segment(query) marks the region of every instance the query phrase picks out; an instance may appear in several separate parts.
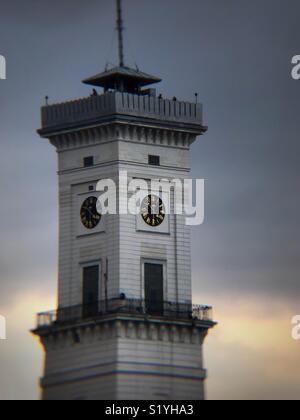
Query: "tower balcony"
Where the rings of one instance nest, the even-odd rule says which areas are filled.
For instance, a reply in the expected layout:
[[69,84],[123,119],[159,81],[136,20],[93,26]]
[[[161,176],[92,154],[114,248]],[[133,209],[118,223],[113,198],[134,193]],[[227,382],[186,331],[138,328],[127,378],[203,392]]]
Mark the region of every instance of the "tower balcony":
[[202,104],[179,101],[174,99],[170,100],[151,95],[134,94],[115,91],[73,101],[44,106],[41,111],[42,127],[38,132],[43,137],[70,130],[74,130],[86,127],[91,127],[117,120],[130,122],[156,125],[163,126],[167,128],[187,130],[196,134],[201,134],[205,132],[207,128],[203,125],[203,113]]
[[41,332],[50,328],[58,328],[70,325],[75,325],[84,322],[97,322],[112,316],[126,316],[141,319],[145,319],[163,321],[174,321],[200,323],[206,328],[214,326],[212,307],[200,305],[185,304],[170,302],[152,302],[139,299],[129,299],[121,297],[93,303],[88,305],[79,305],[61,308],[53,311],[41,313],[37,315],[37,331]]

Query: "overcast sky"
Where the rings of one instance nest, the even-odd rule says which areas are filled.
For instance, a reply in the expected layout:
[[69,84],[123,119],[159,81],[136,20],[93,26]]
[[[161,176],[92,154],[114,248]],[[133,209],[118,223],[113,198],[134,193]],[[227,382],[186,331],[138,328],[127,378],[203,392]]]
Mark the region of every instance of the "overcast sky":
[[[195,91],[204,105],[205,121],[210,130],[194,144],[192,156],[193,177],[206,179],[206,224],[193,230],[193,280],[195,303],[213,304],[220,325],[210,336],[205,351],[209,371],[208,398],[300,398],[299,343],[292,342],[290,336],[290,320],[300,309],[299,215],[300,211],[299,183],[300,83],[291,79],[291,57],[300,53],[300,0],[124,0],[126,62],[163,79],[158,89],[164,96],[193,101]],[[89,95],[89,88],[79,83],[82,79],[103,70],[107,62],[116,64],[115,1],[108,0],[0,0],[0,53],[7,58],[7,81],[0,81],[0,180],[1,205],[0,212],[1,249],[0,254],[0,312],[8,318],[8,340],[0,343],[0,398],[38,398],[36,385],[41,365],[41,353],[35,341],[26,331],[33,326],[33,313],[55,302],[57,267],[57,190],[55,149],[35,134],[40,125],[39,109],[46,94],[55,102]]]

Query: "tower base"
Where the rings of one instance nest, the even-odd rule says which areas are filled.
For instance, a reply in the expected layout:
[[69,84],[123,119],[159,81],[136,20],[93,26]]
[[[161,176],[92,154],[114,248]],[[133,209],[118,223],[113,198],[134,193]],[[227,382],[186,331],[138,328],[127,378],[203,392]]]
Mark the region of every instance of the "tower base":
[[204,382],[206,378],[206,372],[203,368],[202,345],[211,323],[204,321],[168,321],[160,319],[124,316],[112,316],[101,320],[85,322],[73,325],[42,328],[34,331],[40,338],[46,352],[45,371],[41,384],[43,400],[204,400]]

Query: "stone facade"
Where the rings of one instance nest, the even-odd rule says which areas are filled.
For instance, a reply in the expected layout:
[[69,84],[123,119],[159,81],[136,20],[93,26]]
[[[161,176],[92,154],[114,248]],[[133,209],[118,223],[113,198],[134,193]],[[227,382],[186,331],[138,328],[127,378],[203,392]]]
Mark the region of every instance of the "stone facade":
[[202,367],[202,345],[207,331],[197,324],[169,322],[165,323],[118,317],[118,319],[107,319],[92,325],[78,325],[75,330],[68,329],[57,331],[53,334],[41,338],[47,355],[45,370],[45,375],[41,382],[44,400],[61,399],[67,400],[86,399],[90,400],[107,399],[124,400],[128,399],[137,400],[159,399],[170,400],[199,400],[204,398],[204,381],[206,377],[206,372]]

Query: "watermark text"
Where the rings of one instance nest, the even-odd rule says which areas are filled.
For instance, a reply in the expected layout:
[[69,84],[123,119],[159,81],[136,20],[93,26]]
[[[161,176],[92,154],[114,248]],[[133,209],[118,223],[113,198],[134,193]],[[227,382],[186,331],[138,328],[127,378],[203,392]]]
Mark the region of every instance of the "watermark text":
[[293,66],[291,75],[294,80],[299,80],[300,78],[300,55],[295,55],[292,59],[292,64]]
[[300,340],[300,315],[295,315],[292,319],[292,321],[291,322],[294,327],[292,329],[292,338],[296,341]]
[[6,340],[6,320],[4,316],[0,315],[0,340]]
[[98,212],[102,215],[109,214],[113,215],[117,214],[124,215],[143,215],[146,220],[149,218],[155,222],[150,215],[157,215],[157,222],[162,222],[165,216],[171,214],[184,216],[186,225],[191,226],[201,225],[204,221],[204,203],[205,185],[204,180],[196,179],[153,179],[149,181],[142,179],[135,178],[131,179],[126,171],[120,171],[118,183],[111,179],[104,179],[99,181],[97,185],[96,190],[101,193],[98,198],[97,207]]
[[0,55],[0,80],[6,80],[6,58],[2,55]]

